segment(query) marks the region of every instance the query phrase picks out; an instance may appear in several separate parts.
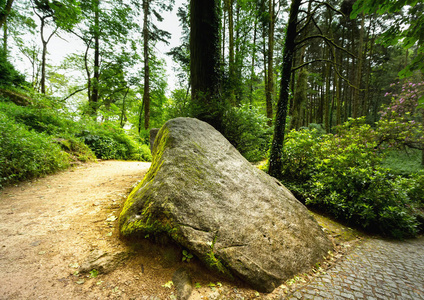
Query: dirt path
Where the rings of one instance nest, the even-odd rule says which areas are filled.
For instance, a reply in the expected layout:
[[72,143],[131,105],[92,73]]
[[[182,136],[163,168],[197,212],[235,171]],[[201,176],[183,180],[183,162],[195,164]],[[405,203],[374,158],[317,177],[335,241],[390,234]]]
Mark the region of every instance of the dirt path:
[[[150,300],[167,299],[176,299],[176,291],[170,282],[175,271],[182,267],[188,270],[195,286],[190,300],[203,299],[280,299],[287,291],[284,285],[268,295],[260,294],[240,283],[229,282],[217,277],[206,270],[194,258],[188,263],[182,261],[182,249],[160,247],[145,241],[135,244],[126,243],[119,238],[117,220],[121,208],[127,196],[137,182],[141,180],[149,167],[150,163],[113,161],[104,161],[97,163],[88,164],[34,181],[19,184],[0,191],[0,299],[146,299]],[[88,272],[97,269],[100,273],[93,272],[89,274],[81,272],[81,267],[87,266],[91,256],[100,259],[86,267]],[[346,231],[346,228],[327,229],[332,232]]]
[[[0,192],[0,299],[76,299],[92,291],[88,286],[89,280],[83,284],[74,284],[83,277],[72,275],[93,249],[113,253],[127,250],[118,238],[115,227],[120,205],[134,183],[141,179],[149,167],[150,163],[105,161],[95,164],[89,164],[48,177],[7,188]],[[103,295],[103,283],[99,277],[91,280],[99,289],[90,298]]]

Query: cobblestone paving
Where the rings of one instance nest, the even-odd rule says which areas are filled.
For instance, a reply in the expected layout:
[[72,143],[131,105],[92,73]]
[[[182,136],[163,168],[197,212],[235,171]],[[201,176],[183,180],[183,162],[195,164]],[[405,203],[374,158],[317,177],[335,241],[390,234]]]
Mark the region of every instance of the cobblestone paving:
[[372,239],[365,241],[339,262],[325,274],[318,277],[308,284],[302,287],[286,298],[287,299],[357,299],[382,299],[386,300],[399,299],[424,299],[424,237],[418,239],[403,241],[391,241]]

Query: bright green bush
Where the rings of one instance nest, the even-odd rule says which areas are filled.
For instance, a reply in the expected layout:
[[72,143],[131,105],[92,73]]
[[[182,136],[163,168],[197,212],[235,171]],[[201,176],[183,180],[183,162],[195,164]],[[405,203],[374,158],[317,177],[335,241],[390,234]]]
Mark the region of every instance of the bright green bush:
[[[18,123],[24,124],[29,128],[41,133],[48,134],[60,139],[73,140],[74,145],[78,142],[76,137],[88,146],[95,154],[97,158],[106,159],[141,160],[145,161],[149,159],[149,154],[144,147],[142,150],[140,141],[136,142],[137,139],[128,135],[125,131],[118,126],[111,123],[100,123],[87,119],[80,119],[78,122],[74,121],[66,115],[48,107],[18,106],[10,102],[0,102],[0,111],[4,112]],[[87,149],[82,149],[80,144],[81,153],[76,152],[75,155],[83,160],[91,160],[91,154],[87,153]]]
[[272,128],[267,126],[267,118],[255,108],[250,108],[246,105],[238,107],[232,107],[228,109],[224,115],[222,134],[229,140],[246,159],[253,162],[263,160],[267,155],[267,154],[272,136]]
[[288,135],[284,147],[283,160],[283,182],[301,199],[309,206],[323,210],[337,218],[372,232],[377,232],[384,235],[401,238],[408,236],[414,236],[417,232],[418,223],[415,215],[411,208],[411,200],[400,177],[395,177],[387,170],[380,167],[381,159],[375,149],[377,145],[374,139],[374,129],[358,120],[352,120],[337,129],[337,134],[321,134],[315,129],[311,130],[291,131]]
[[37,177],[54,172],[58,170],[63,169],[69,166],[69,158],[67,154],[61,150],[59,145],[55,143],[53,139],[46,134],[33,131],[9,118],[4,112],[0,111],[0,187],[7,183]]
[[141,147],[141,144],[136,142],[135,138],[131,138],[123,129],[111,123],[94,124],[90,124],[86,125],[87,130],[84,130],[77,135],[88,145],[98,158],[105,159],[113,159],[134,160],[147,161],[151,160],[150,151],[148,147]]
[[80,131],[80,125],[57,111],[47,108],[42,108],[31,106],[19,106],[9,102],[0,102],[0,110],[5,112],[9,117],[13,117],[17,123],[21,123],[38,132],[43,132],[52,135],[59,135],[65,133],[75,134],[76,132]]

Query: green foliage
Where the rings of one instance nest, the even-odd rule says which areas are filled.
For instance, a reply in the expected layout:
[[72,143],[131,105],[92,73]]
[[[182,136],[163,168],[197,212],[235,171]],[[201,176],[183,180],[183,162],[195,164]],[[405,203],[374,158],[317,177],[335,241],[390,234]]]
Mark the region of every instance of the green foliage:
[[418,223],[412,206],[414,202],[404,187],[404,183],[401,177],[392,176],[389,170],[380,167],[381,158],[376,150],[375,130],[361,120],[352,120],[337,128],[337,134],[320,134],[316,129],[296,131],[291,131],[288,135],[284,148],[283,159],[283,182],[301,199],[305,200],[306,204],[324,211],[342,220],[372,232],[377,232],[384,235],[400,238],[414,236],[417,232]]
[[40,133],[29,129],[25,126],[8,117],[5,112],[0,110],[0,187],[7,183],[42,176],[65,168],[69,166],[69,157],[65,152],[61,151],[60,146],[56,144],[53,138],[44,133]]
[[182,253],[183,254],[182,261],[191,262],[189,261],[193,258],[193,254],[192,254],[186,250],[183,250]]
[[96,278],[97,277],[99,273],[96,269],[92,269],[89,273],[90,273],[90,278]]
[[[3,98],[0,99],[0,140],[1,144],[0,153],[0,186],[8,183],[40,176],[51,173],[69,166],[71,161],[95,161],[96,157],[104,159],[118,159],[151,161],[150,148],[146,145],[141,145],[141,139],[126,132],[118,126],[112,123],[98,123],[92,120],[81,118],[77,122],[71,119],[65,109],[51,99],[39,96],[34,98],[25,97],[31,100],[27,103],[37,103],[37,105],[19,106]],[[12,92],[19,94],[19,90]]]
[[134,160],[151,161],[151,156],[149,148],[146,146],[143,147],[128,136],[124,130],[117,126],[111,123],[105,123],[99,124],[93,123],[76,136],[80,137],[85,142],[96,155],[96,157],[103,159],[113,159]]
[[[415,45],[417,45],[416,55],[410,64],[399,73],[400,78],[411,76],[415,70],[424,70],[424,47],[422,41],[422,33],[424,30],[424,22],[423,5],[422,1],[416,0],[400,0],[396,1],[382,0],[357,0],[354,5],[350,18],[356,18],[360,13],[371,14],[377,13],[381,15],[386,14],[390,14],[392,18],[389,28],[380,37],[379,42],[385,45],[396,45],[400,44],[406,49],[410,48]],[[403,9],[405,13],[400,13]]]
[[257,108],[250,108],[246,105],[238,107],[232,107],[228,109],[224,115],[222,133],[237,149],[248,161],[258,161],[263,160],[266,156],[269,148],[269,144],[272,136],[272,128],[267,126],[267,118],[259,112]]
[[413,82],[406,79],[404,83],[391,84],[391,89],[398,89],[400,92],[387,92],[385,96],[391,99],[390,104],[382,106],[381,117],[377,124],[379,145],[395,148],[403,148],[407,146],[412,148],[423,149],[424,140],[422,120],[422,111],[418,105],[418,99],[424,96],[424,82]]
[[410,149],[406,147],[403,149],[395,149],[386,152],[386,154],[383,159],[382,163],[382,167],[389,169],[395,174],[404,176],[408,176],[412,173],[416,173],[423,169],[421,163],[422,155],[422,151],[415,149]]
[[24,75],[20,74],[14,67],[11,63],[7,61],[6,57],[2,50],[0,50],[0,85],[4,85],[8,86],[9,85],[18,86],[26,84]]

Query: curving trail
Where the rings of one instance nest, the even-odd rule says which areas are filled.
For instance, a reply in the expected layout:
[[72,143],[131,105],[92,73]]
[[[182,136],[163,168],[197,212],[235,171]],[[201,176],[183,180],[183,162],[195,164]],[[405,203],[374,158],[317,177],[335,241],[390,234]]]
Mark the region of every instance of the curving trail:
[[106,293],[101,289],[106,286],[101,282],[96,290],[91,287],[93,283],[97,286],[96,278],[91,279],[85,278],[85,284],[74,284],[83,277],[73,275],[90,252],[95,249],[107,252],[125,251],[125,246],[117,237],[115,225],[121,203],[136,182],[143,178],[151,163],[112,161],[104,161],[97,163],[85,164],[79,167],[33,181],[21,183],[0,191],[0,299],[81,299],[89,295],[92,300],[113,293]]

